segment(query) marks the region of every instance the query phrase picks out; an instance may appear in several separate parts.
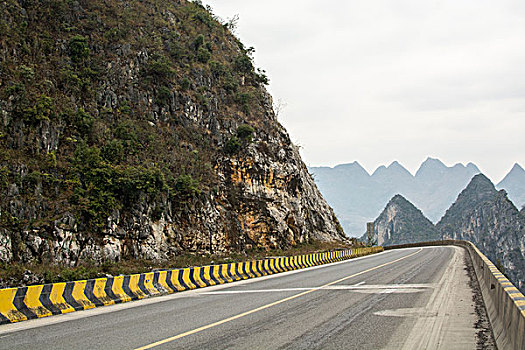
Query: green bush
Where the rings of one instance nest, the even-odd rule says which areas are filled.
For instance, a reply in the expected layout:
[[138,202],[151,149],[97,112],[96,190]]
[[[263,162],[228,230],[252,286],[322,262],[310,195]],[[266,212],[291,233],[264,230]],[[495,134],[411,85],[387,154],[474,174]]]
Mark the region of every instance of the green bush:
[[165,56],[161,56],[156,59],[152,60],[147,67],[147,73],[151,76],[158,78],[168,79],[174,76],[175,72],[171,65],[171,63]]
[[199,62],[203,63],[207,63],[211,58],[211,53],[207,48],[203,47],[199,47],[198,51],[197,49],[197,53],[196,57]]
[[187,55],[186,51],[183,46],[182,46],[177,42],[175,40],[170,40],[168,44],[168,52],[171,58],[178,60],[183,58]]
[[136,132],[136,128],[135,124],[131,121],[124,121],[120,123],[119,123],[115,129],[115,135],[118,139],[126,141],[138,141],[138,137]]
[[57,166],[57,158],[55,153],[54,151],[49,153],[48,152],[46,162],[48,167],[52,169],[56,168]]
[[91,115],[84,110],[85,109],[80,108],[75,114],[74,116],[73,123],[78,133],[81,137],[84,137],[90,134],[95,120]]
[[210,61],[209,64],[210,69],[213,75],[218,78],[226,75],[227,69],[226,71],[226,67],[219,62],[215,61]]
[[229,93],[233,93],[238,91],[239,86],[239,82],[231,73],[227,72],[223,81],[223,86],[225,90]]
[[22,83],[13,83],[13,84],[6,88],[4,92],[4,96],[9,97],[13,96],[13,97],[17,98],[24,95],[26,91],[26,86]]
[[123,114],[128,115],[131,113],[131,108],[129,105],[128,101],[124,101],[119,104],[118,111]]
[[175,183],[174,189],[179,196],[183,197],[187,197],[200,194],[201,192],[199,188],[199,180],[193,179],[191,175],[180,175],[177,179]]
[[123,160],[125,155],[123,143],[119,140],[112,140],[102,147],[101,152],[102,157],[108,161],[112,163],[119,162]]
[[247,92],[242,92],[244,93],[239,93],[236,98],[238,103],[240,104],[242,109],[244,113],[249,114],[250,110],[251,100],[252,102],[253,98],[252,94]]
[[247,124],[241,124],[237,129],[237,137],[243,141],[247,142],[251,142],[252,138],[252,136],[255,131],[253,127]]
[[21,78],[27,81],[30,81],[34,79],[35,74],[33,68],[25,66],[26,65],[22,65],[18,67],[18,73]]
[[31,122],[35,122],[43,120],[48,120],[55,115],[55,105],[54,100],[50,97],[45,95],[41,95],[37,100],[34,106],[27,108],[24,112],[26,121]]
[[0,168],[0,190],[5,189],[7,189],[9,185],[9,176],[10,172],[8,168],[4,166]]
[[130,204],[138,199],[140,194],[143,193],[150,195],[155,195],[163,191],[167,191],[168,187],[164,176],[160,169],[156,168],[126,167],[118,171],[113,181],[114,185],[115,194],[123,204]]
[[181,81],[180,85],[182,90],[188,90],[190,88],[191,84],[190,80],[186,77]]
[[262,84],[267,85],[269,84],[269,80],[267,76],[265,71],[259,68],[257,70],[256,77],[256,81]]
[[89,57],[90,51],[88,47],[87,39],[83,36],[79,35],[75,35],[70,39],[69,44],[69,54],[71,58],[74,63],[78,63]]
[[[102,153],[97,147],[89,147],[85,142],[81,142],[77,147],[73,161],[73,170],[76,177],[69,181],[74,185],[71,201],[76,207],[84,224],[94,231],[98,231],[106,225],[106,219],[116,209],[132,205],[139,199],[141,194],[155,196],[164,191],[168,191],[167,183],[161,170],[155,167],[147,168],[130,166],[126,167],[113,166],[101,157],[101,153],[105,158],[114,149],[121,149],[117,141],[113,141],[104,146]],[[190,180],[189,185],[193,184]]]
[[210,14],[204,11],[199,11],[193,15],[193,19],[202,23],[208,26],[208,27],[212,27],[213,23],[213,19],[211,18]]
[[99,167],[103,161],[100,154],[100,150],[96,147],[90,147],[84,142],[79,142],[75,150],[74,154],[73,163],[78,169]]
[[253,65],[251,60],[248,56],[244,55],[243,55],[236,57],[236,58],[234,62],[234,66],[237,71],[241,73],[249,74],[250,73],[254,71]]
[[233,137],[227,141],[224,147],[224,152],[230,155],[233,155],[238,153],[241,149],[242,144],[240,140],[235,136]]
[[169,100],[171,96],[171,91],[168,87],[164,86],[160,86],[157,90],[156,100],[157,104],[166,104]]
[[204,46],[204,40],[205,42],[204,36],[201,34],[199,34],[194,40],[192,44],[193,48],[197,51],[203,44]]

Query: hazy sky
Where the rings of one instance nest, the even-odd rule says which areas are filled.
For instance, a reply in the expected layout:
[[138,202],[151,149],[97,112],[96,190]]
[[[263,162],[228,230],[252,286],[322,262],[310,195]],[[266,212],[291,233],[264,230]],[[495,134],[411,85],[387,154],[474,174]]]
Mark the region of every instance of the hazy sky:
[[498,182],[516,161],[525,167],[525,1],[521,0],[323,0],[204,0],[214,9],[214,13],[225,19],[238,14],[240,18],[236,33],[247,46],[255,46],[256,65],[266,70],[271,81],[269,89],[276,101],[280,99],[287,105],[278,118],[302,149],[303,158],[309,166],[330,165],[358,161],[371,172],[379,165],[397,160],[413,172],[427,156],[439,158],[449,166],[459,162],[473,162],[494,181]]

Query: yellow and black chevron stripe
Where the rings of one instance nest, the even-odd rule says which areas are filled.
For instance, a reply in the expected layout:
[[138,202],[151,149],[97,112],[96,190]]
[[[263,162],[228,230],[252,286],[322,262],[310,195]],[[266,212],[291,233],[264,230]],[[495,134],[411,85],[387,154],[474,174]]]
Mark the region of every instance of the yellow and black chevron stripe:
[[512,300],[517,309],[520,310],[521,314],[525,317],[525,297],[499,270],[484,254],[480,252],[478,248],[472,243],[468,242],[480,257],[498,282],[506,294],[508,298]]
[[383,247],[371,247],[286,257],[279,257],[253,261],[158,271],[148,273],[42,285],[16,288],[0,289],[0,324],[12,323],[31,319],[61,314],[140,299],[151,296],[171,293],[247,279],[339,261],[382,251]]

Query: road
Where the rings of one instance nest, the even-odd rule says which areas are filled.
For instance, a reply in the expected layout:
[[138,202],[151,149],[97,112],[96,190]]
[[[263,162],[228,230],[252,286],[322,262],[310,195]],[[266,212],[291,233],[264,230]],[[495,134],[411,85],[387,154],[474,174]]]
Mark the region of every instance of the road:
[[337,263],[154,298],[14,324],[0,326],[0,349],[147,349],[311,349],[324,348],[361,349],[422,349],[475,349],[479,340],[479,330],[473,326],[479,319],[464,262],[465,252],[462,248],[447,246],[396,250]]

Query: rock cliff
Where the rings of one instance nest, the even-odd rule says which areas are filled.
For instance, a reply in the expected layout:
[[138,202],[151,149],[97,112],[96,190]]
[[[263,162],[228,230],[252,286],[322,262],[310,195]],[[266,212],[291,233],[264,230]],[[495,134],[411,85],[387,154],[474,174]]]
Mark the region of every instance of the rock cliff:
[[425,217],[423,213],[401,195],[395,195],[389,202],[383,211],[374,222],[374,231],[376,240],[378,245],[386,246],[400,244],[421,242],[438,240],[440,236],[439,233],[430,220]]
[[234,23],[222,21],[200,3],[181,0],[107,1],[95,0],[10,0],[0,2],[0,262],[39,260],[75,264],[81,259],[117,261],[129,257],[164,259],[182,252],[221,252],[279,248],[311,240],[340,241],[347,239],[334,214],[317,189],[286,131],[278,122],[272,109],[272,99],[263,86],[269,82],[263,71],[254,68],[251,57],[254,48],[246,48],[230,31]]
[[444,239],[455,239],[471,241],[490,259],[498,266],[519,289],[525,292],[525,218],[508,198],[505,190],[498,191],[488,178],[481,174],[474,177],[466,189],[461,192],[456,201],[437,225]]

